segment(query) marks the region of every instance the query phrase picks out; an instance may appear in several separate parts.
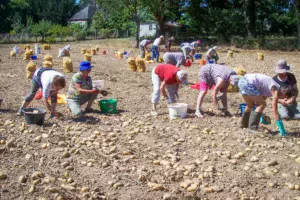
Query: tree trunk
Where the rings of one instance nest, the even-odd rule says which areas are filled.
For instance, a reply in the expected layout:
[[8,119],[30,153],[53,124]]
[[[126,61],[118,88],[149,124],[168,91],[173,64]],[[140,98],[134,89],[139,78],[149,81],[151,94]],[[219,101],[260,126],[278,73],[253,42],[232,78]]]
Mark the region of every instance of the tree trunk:
[[135,38],[136,36],[136,41],[135,48],[138,48],[139,47],[139,43],[140,29],[140,19],[138,15],[138,8],[137,1],[135,1],[134,8],[134,18],[133,16],[135,23],[136,27]]
[[294,0],[295,5],[297,9],[297,12],[298,16],[297,14],[298,19],[297,28],[297,45],[299,50],[300,48],[300,0]]
[[162,16],[157,19],[159,28],[159,35],[165,35],[165,21],[163,16]]
[[249,38],[250,37],[256,37],[256,15],[255,4],[255,0],[245,0],[245,10],[246,26]]

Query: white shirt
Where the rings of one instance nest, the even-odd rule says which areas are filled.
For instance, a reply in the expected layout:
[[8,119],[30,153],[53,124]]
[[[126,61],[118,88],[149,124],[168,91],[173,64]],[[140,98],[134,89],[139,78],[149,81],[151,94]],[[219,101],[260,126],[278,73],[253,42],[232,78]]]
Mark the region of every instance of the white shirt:
[[[62,74],[54,70],[49,70],[44,72],[43,72],[41,76],[42,89],[43,97],[45,98],[49,98],[51,90],[52,90],[52,86],[53,78],[56,76],[63,76]],[[35,74],[33,75],[36,76],[39,70],[36,70]]]
[[161,42],[161,39],[160,38],[156,38],[153,44],[153,46],[159,46]]
[[211,48],[207,51],[206,55],[211,57],[212,56],[215,54],[215,50],[212,48]]
[[253,84],[263,96],[267,96],[268,97],[272,96],[271,89],[274,86],[279,90],[280,87],[279,84],[274,81],[273,78],[263,74],[246,74],[245,77],[247,79],[248,83]]

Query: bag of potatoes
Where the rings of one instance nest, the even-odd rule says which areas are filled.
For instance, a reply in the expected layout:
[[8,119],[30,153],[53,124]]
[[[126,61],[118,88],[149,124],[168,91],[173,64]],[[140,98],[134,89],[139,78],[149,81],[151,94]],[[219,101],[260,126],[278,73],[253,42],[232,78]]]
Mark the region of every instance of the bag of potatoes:
[[150,61],[151,56],[149,55],[151,54],[147,53],[146,52],[144,60],[146,61]]
[[84,48],[81,49],[81,54],[85,54],[86,53],[86,49]]
[[91,50],[86,50],[87,55],[88,54],[91,54]]
[[48,61],[52,62],[53,61],[53,57],[49,54],[46,54],[44,57],[44,61]]
[[30,50],[30,48],[29,44],[25,44],[27,45],[24,45],[24,50]]
[[27,51],[24,52],[24,60],[30,60],[31,52],[27,50]]
[[65,73],[69,73],[73,72],[73,65],[70,57],[64,57],[63,60],[63,70]]
[[137,71],[140,72],[145,72],[146,68],[145,65],[145,61],[143,59],[139,58],[136,60]]
[[134,72],[138,70],[137,69],[136,62],[134,58],[131,57],[127,59],[128,67],[129,65],[130,70]]
[[159,57],[159,63],[163,63],[163,58],[161,57]]
[[95,49],[97,50],[95,51],[97,51],[101,50],[100,49],[97,45]]
[[43,50],[49,50],[50,48],[50,44],[43,44],[42,48],[43,46]]
[[46,68],[52,68],[53,64],[52,62],[48,61],[44,61],[43,63],[43,67]]
[[32,79],[33,76],[35,71],[36,71],[36,66],[34,62],[32,61],[31,61],[27,64],[26,69],[26,75],[27,79]]
[[16,57],[16,52],[13,50],[10,51],[10,56],[12,57]]
[[84,55],[84,60],[90,62],[91,62],[92,55],[87,53]]
[[92,55],[96,55],[96,49],[91,49],[91,53]]

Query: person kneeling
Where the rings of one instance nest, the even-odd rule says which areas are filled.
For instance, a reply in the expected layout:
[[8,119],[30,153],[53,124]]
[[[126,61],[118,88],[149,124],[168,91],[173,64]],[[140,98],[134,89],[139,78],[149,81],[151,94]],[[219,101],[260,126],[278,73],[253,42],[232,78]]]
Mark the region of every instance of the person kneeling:
[[[77,73],[73,76],[68,90],[67,101],[68,106],[73,116],[78,117],[82,116],[83,112],[81,109],[81,105],[87,103],[87,105],[85,109],[85,112],[93,112],[92,105],[96,98],[97,100],[97,95],[101,92],[97,89],[93,89],[92,80],[90,76],[89,75],[91,71],[92,67],[90,63],[91,62],[83,61],[82,63],[81,61],[79,68],[79,72]],[[103,95],[104,91],[101,91]]]

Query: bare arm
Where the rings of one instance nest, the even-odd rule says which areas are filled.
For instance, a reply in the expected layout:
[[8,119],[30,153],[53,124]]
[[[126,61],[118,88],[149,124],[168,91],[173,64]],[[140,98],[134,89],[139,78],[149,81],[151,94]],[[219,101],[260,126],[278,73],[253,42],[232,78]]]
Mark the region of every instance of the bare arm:
[[166,92],[165,89],[166,85],[165,81],[163,81],[160,87],[160,90],[164,97],[167,98],[168,97]]
[[277,102],[278,104],[278,91],[275,87],[274,85],[271,90],[272,96],[273,96],[272,103],[272,109],[275,120],[280,120],[280,117],[278,113]]
[[219,79],[219,77],[216,85],[214,89],[213,90],[211,95],[212,95],[213,104],[217,107],[218,107],[217,94],[225,84],[225,81],[223,79]]

